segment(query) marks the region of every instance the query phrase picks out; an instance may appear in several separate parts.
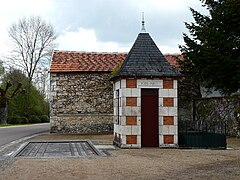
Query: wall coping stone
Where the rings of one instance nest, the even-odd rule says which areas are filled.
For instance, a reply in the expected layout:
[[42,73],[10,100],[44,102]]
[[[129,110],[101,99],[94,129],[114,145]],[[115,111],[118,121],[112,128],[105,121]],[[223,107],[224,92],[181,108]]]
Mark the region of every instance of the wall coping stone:
[[113,116],[113,114],[58,114],[56,115],[50,117],[64,116]]

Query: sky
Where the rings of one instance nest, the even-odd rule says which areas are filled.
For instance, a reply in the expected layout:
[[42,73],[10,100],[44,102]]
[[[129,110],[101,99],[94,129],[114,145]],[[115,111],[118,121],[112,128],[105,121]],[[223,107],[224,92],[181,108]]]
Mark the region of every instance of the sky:
[[128,52],[136,39],[141,30],[141,25],[142,11],[145,15],[145,26],[146,30],[151,36],[163,54],[176,53],[181,53],[177,45],[184,44],[183,40],[182,33],[187,31],[183,22],[192,22],[193,20],[189,7],[191,7],[203,13],[206,11],[201,5],[200,0],[0,0],[0,56],[4,56],[9,49],[8,29],[11,24],[18,21],[20,18],[32,16],[40,16],[45,20],[52,23],[58,35],[57,41],[58,45],[57,50],[86,51],[93,52]]

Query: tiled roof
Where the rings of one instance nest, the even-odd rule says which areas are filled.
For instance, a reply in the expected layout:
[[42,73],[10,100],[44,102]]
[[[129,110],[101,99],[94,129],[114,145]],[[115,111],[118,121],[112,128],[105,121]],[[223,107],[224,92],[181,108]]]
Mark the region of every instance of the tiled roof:
[[50,68],[50,72],[85,72],[89,71],[91,72],[95,71],[102,72],[112,72],[115,67],[115,66],[121,62],[123,62],[127,55],[127,53],[109,53],[87,52],[65,51],[54,51]]
[[[107,53],[91,52],[87,52],[65,51],[54,51],[52,58],[51,66],[50,68],[50,72],[86,72],[90,71],[95,72],[93,71],[104,72],[111,72],[119,63],[123,62],[126,57],[127,57],[127,53]],[[163,56],[165,56],[165,57],[171,65],[177,67],[178,69],[177,58],[182,58],[182,55],[172,54],[168,54]]]
[[180,70],[179,64],[178,64],[177,60],[178,60],[182,61],[183,59],[183,55],[179,54],[164,54],[164,56],[166,59],[171,65],[179,70]]
[[149,34],[147,33],[139,33],[138,37],[137,38],[123,64],[119,70],[114,76],[112,80],[119,77],[172,77],[176,77],[181,76],[181,73],[174,67],[168,62],[156,45]]

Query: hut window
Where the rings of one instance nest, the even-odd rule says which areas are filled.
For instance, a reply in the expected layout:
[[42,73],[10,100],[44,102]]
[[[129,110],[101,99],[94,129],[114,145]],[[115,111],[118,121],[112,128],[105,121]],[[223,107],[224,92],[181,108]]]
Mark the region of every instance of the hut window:
[[119,90],[116,90],[116,94],[117,104],[117,109],[116,114],[117,112],[116,116],[117,114],[117,122],[115,123],[119,124],[120,120],[119,111],[119,107],[120,101],[119,94]]

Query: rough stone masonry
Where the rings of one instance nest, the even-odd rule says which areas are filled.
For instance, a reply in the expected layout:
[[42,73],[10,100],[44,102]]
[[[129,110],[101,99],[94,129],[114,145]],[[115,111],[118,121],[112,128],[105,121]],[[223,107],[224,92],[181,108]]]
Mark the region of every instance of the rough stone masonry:
[[110,73],[106,72],[99,73],[89,72],[83,73],[51,73],[51,83],[50,81],[51,89],[51,127],[50,132],[71,133],[100,133],[112,131],[113,127],[112,118],[113,114],[113,101],[112,84],[113,83],[109,82]]

